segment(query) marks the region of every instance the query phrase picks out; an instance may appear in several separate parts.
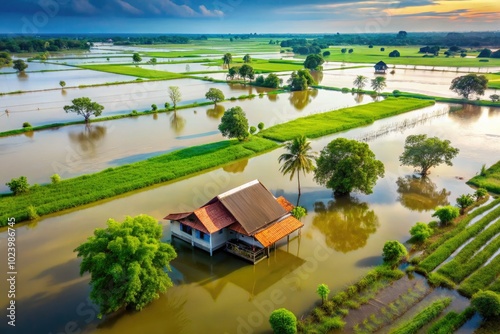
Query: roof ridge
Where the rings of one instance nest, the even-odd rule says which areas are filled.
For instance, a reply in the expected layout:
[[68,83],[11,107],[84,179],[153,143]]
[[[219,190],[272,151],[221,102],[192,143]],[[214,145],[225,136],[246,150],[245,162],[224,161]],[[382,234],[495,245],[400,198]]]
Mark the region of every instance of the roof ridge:
[[253,180],[248,182],[244,184],[229,190],[223,193],[216,196],[219,199],[226,197],[242,190],[249,187],[259,183],[261,182],[257,179],[255,179]]

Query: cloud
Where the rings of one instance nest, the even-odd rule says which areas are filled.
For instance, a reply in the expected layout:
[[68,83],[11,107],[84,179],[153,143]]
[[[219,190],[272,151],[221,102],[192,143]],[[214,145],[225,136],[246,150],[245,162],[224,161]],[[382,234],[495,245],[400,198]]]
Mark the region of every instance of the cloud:
[[79,14],[89,15],[93,15],[98,13],[98,9],[89,2],[89,0],[74,0],[72,3],[74,11]]
[[126,2],[122,0],[115,0],[117,5],[125,12],[131,14],[136,15],[140,15],[144,13],[142,10],[140,10]]
[[199,8],[202,15],[202,16],[209,17],[220,17],[224,16],[224,13],[220,10],[215,10],[211,11],[207,9],[204,5],[200,5]]

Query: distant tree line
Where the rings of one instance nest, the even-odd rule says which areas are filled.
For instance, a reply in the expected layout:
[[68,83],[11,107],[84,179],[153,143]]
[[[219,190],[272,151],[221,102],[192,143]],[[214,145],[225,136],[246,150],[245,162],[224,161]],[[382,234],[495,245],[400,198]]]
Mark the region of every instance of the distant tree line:
[[[185,36],[171,36],[167,35],[159,36],[149,36],[140,35],[136,36],[115,36],[110,38],[115,45],[128,45],[143,44],[147,45],[158,44],[186,44],[190,42],[190,38]],[[198,39],[202,40],[207,39],[207,36],[201,35]],[[103,40],[100,41],[107,41]]]
[[87,50],[91,47],[87,39],[51,38],[24,37],[14,37],[10,38],[0,38],[0,51],[8,51],[13,53],[26,52],[41,52],[50,51],[50,52],[69,49],[80,49]]
[[315,40],[313,41],[306,40],[307,39],[303,38],[299,39],[283,40],[280,44],[281,47],[287,47],[292,48],[293,52],[302,55],[317,54],[321,53],[321,49],[325,49],[329,47],[329,44],[320,43]]

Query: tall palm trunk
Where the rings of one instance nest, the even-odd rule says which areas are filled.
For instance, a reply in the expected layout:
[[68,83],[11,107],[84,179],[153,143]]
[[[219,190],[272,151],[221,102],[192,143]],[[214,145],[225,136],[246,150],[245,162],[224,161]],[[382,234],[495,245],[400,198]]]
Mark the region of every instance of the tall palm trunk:
[[298,195],[296,207],[297,205],[298,207],[300,199],[301,195],[300,179],[300,170],[297,174],[298,184]]

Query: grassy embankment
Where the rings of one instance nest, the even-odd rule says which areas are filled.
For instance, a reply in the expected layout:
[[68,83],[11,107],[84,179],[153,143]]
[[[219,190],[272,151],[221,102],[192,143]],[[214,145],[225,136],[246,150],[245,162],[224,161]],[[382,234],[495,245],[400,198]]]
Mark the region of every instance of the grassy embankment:
[[110,73],[119,74],[151,79],[176,79],[185,77],[182,74],[171,72],[140,68],[140,67],[129,66],[125,66],[121,64],[105,64],[103,65],[78,65],[78,67],[86,69],[105,72]]
[[446,334],[453,333],[463,325],[471,318],[472,318],[475,313],[474,309],[468,306],[463,312],[459,313],[452,311],[448,313],[443,317],[434,323],[428,330],[428,334]]
[[[230,141],[206,145],[199,148],[187,149],[133,164],[124,166],[98,173],[67,180],[55,185],[44,185],[27,194],[15,196],[7,195],[0,196],[0,211],[21,221],[29,219],[27,206],[33,205],[38,215],[43,215],[107,198],[129,191],[171,180],[209,168],[215,167],[245,157],[277,147],[277,143],[253,136],[252,142],[235,145],[245,154],[233,153],[234,149],[224,148],[222,143],[233,143]],[[403,99],[398,102],[396,98],[391,100],[354,107],[347,111],[351,116],[338,118],[338,126],[334,130],[330,129],[328,133],[367,124],[378,118],[387,117],[404,112],[424,107],[433,103],[422,104],[422,100],[415,100]],[[314,115],[322,120],[321,115],[329,119],[329,113],[343,114],[346,109],[342,109],[337,111]],[[166,165],[162,163],[165,159],[171,162],[172,158],[181,156],[184,158],[175,160],[173,165]],[[197,152],[208,150],[215,155],[207,157]],[[322,129],[325,122],[316,122],[317,127]],[[7,222],[6,216],[1,216],[2,221]],[[364,112],[365,108],[371,112]],[[191,159],[184,159],[189,155]],[[216,153],[214,147],[219,149]],[[158,165],[162,167],[157,170]],[[377,105],[374,109],[372,105]],[[256,145],[258,149],[253,149]]]
[[499,161],[493,165],[489,168],[483,173],[474,177],[467,182],[468,184],[487,189],[488,191],[500,194],[500,161]]
[[109,168],[101,172],[65,180],[58,183],[39,186],[25,194],[15,196],[9,195],[0,196],[0,221],[4,226],[8,217],[14,217],[18,222],[28,220],[28,206],[40,216],[90,203],[156,184],[180,178],[223,165],[239,159],[250,157],[276,148],[278,144],[268,140],[254,136],[247,142],[238,142],[234,140],[223,141],[184,149],[174,152],[135,163],[114,168]]
[[[480,62],[480,58],[461,58],[459,55],[454,57],[446,57],[443,52],[447,50],[442,50],[439,56],[435,57],[422,57],[425,55],[418,53],[420,47],[412,46],[375,46],[371,48],[361,45],[332,47],[327,50],[331,52],[330,56],[325,57],[325,60],[330,61],[358,63],[367,63],[374,64],[380,61],[384,61],[389,67],[392,65],[413,65],[436,66],[459,67],[496,67],[500,66],[500,59],[488,58],[488,62]],[[394,50],[400,51],[400,57],[388,57],[389,53]],[[341,48],[354,49],[353,53],[341,53]],[[467,55],[476,57],[479,53],[469,51]],[[385,47],[385,51],[380,51],[380,47]]]
[[350,107],[324,113],[316,114],[294,120],[286,123],[273,126],[260,132],[263,137],[283,142],[304,135],[309,138],[316,138],[356,127],[363,126],[373,123],[375,120],[430,106],[434,104],[434,101],[423,100],[408,98],[389,98],[383,101],[367,104],[362,106]]

